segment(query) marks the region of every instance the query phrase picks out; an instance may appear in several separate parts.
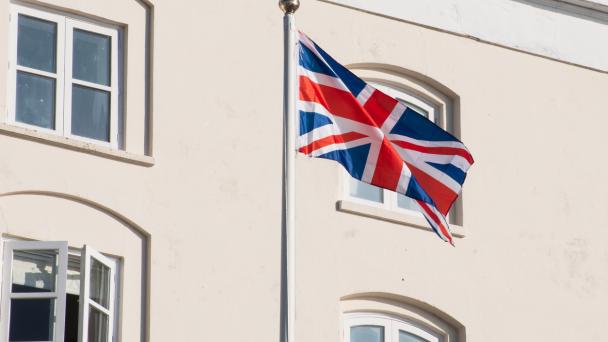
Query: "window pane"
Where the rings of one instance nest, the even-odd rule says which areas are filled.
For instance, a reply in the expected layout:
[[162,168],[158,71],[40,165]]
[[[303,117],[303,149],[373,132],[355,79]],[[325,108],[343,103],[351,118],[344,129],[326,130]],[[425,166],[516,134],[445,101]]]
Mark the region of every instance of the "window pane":
[[399,342],[429,342],[429,341],[425,339],[407,332],[399,330]]
[[429,118],[429,112],[417,106],[412,104],[405,100],[398,97],[395,99],[404,104],[408,107],[412,109],[423,116],[427,118]]
[[384,342],[384,327],[378,326],[355,326],[350,328],[350,342]]
[[25,123],[45,128],[55,129],[55,80],[50,78],[35,75],[18,71],[17,76],[16,107],[16,121]]
[[72,134],[90,138],[109,142],[110,138],[110,94],[107,92],[77,85],[73,85],[72,100],[72,113],[71,130]]
[[67,277],[66,286],[66,290],[67,294],[70,294],[78,296],[80,295],[80,280],[81,276],[80,269],[80,256],[70,255],[68,257]]
[[47,299],[12,299],[10,310],[10,326],[9,328],[10,334],[9,341],[49,341],[53,340],[54,331],[55,299]]
[[56,70],[56,41],[57,27],[56,23],[51,22],[22,15],[18,15],[18,40],[17,63],[20,65],[54,73]]
[[375,186],[364,183],[356,179],[352,178],[350,180],[350,195],[354,197],[360,198],[380,203],[384,202],[383,201],[383,194],[382,189]]
[[401,194],[398,194],[398,198],[397,203],[399,208],[407,209],[416,211],[420,210],[416,202],[412,199]]
[[50,250],[41,250],[23,251],[15,250],[13,254],[12,273],[12,293],[25,292],[53,292],[55,288],[57,265],[57,252]]
[[73,67],[73,77],[78,79],[105,85],[110,85],[110,81],[111,41],[111,37],[77,29],[74,29]]
[[93,258],[91,258],[91,268],[90,291],[90,299],[91,299],[106,308],[109,308],[110,282],[111,280],[110,278],[111,272],[109,268],[100,262]]
[[103,313],[92,307],[89,307],[89,313],[88,336],[88,342],[106,342],[108,339],[108,323],[109,319],[107,315]]

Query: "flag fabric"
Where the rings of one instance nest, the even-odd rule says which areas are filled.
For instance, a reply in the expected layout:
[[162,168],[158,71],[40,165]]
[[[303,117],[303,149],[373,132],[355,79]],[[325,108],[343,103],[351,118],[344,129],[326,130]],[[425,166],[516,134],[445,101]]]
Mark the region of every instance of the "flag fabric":
[[299,136],[296,143],[298,151],[312,157],[331,159],[340,163],[352,177],[367,183],[403,194],[415,200],[423,215],[440,238],[454,245],[446,218],[447,213],[460,193],[468,169],[473,163],[473,158],[462,142],[405,104],[375,89],[338,63],[309,38],[300,31],[298,48],[299,58],[298,72],[299,92],[297,107],[299,116]]

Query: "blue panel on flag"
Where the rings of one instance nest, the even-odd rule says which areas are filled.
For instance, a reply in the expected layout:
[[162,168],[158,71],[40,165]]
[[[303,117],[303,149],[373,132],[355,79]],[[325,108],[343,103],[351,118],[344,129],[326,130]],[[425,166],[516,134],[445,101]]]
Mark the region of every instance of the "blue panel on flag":
[[405,195],[408,197],[422,201],[431,204],[433,203],[432,199],[429,197],[421,187],[414,177],[415,176],[411,176]]
[[314,41],[313,43],[325,61],[331,68],[335,74],[339,77],[349,90],[355,97],[366,87],[366,83],[351,72],[343,66],[337,62],[317,45]]
[[404,115],[402,115],[390,133],[402,135],[419,140],[434,141],[458,141],[457,139],[423,116],[412,109],[408,107]]
[[339,150],[330,152],[319,156],[320,158],[331,159],[337,161],[342,164],[349,173],[355,178],[360,180],[363,174],[363,173],[369,152],[371,144],[367,144],[344,150]]
[[326,64],[319,60],[317,56],[306,46],[302,44],[299,44],[300,53],[299,56],[299,64],[306,69],[314,72],[319,73],[333,77],[337,77],[334,73]]
[[333,123],[329,118],[323,115],[317,113],[300,111],[300,135],[308,133],[316,128],[331,124]]
[[430,165],[446,174],[457,182],[462,185],[464,182],[467,174],[460,169],[452,164],[441,164],[429,162],[426,163]]

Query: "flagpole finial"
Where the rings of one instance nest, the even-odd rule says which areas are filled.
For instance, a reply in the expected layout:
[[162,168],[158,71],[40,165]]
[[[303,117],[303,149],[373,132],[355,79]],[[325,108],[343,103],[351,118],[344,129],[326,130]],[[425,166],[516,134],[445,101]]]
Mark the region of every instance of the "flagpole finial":
[[298,0],[279,0],[279,6],[284,13],[287,14],[292,14],[296,12],[300,5],[300,1]]

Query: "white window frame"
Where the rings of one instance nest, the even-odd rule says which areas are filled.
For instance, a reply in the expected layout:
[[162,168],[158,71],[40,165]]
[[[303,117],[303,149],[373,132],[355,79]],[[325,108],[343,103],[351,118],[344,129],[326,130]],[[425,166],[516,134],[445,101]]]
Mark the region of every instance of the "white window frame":
[[[13,125],[50,134],[64,136],[68,138],[106,147],[117,149],[120,143],[119,128],[120,105],[119,100],[120,95],[119,78],[119,28],[113,26],[90,21],[82,18],[69,16],[58,13],[12,3],[10,4],[9,71],[7,94],[8,105],[7,122]],[[37,75],[56,79],[55,106],[55,126],[54,130],[16,121],[16,79],[17,71],[23,71]],[[57,25],[56,60],[56,74],[17,65],[17,58],[18,18],[20,14],[52,22]],[[71,133],[72,106],[72,84],[84,86],[94,89],[110,92],[110,142],[75,135]],[[74,29],[79,29],[107,36],[111,38],[110,79],[110,86],[74,79],[72,74],[73,42]]]
[[[114,305],[115,304],[116,270],[115,263],[110,259],[106,257],[88,245],[85,245],[82,250],[81,265],[81,284],[80,299],[78,341],[83,342],[88,342],[88,338],[89,306],[91,306],[107,315],[108,315],[108,334],[106,342],[112,342],[114,334],[114,327],[115,314]],[[90,279],[91,259],[95,259],[110,269],[110,281],[108,309],[97,303],[90,298]]]
[[[64,102],[63,98],[64,84],[64,49],[59,47],[65,46],[65,18],[59,15],[11,3],[9,18],[10,23],[9,34],[9,72],[7,89],[8,91],[7,97],[8,107],[7,120],[12,125],[35,130],[49,134],[62,135],[64,130],[63,115]],[[17,71],[27,72],[36,75],[55,79],[55,129],[50,129],[16,121],[16,93]],[[57,28],[56,37],[56,72],[52,73],[18,65],[17,60],[18,48],[18,18],[19,14],[55,23]]]
[[[90,304],[92,302],[89,298],[90,280],[90,261],[93,257],[109,268],[111,273],[109,309],[101,309],[109,315],[108,328],[108,342],[117,340],[118,332],[118,318],[117,310],[120,301],[118,289],[120,288],[120,260],[116,257],[104,255],[90,246],[85,245],[81,248],[68,248],[68,241],[28,241],[11,238],[1,238],[0,245],[3,249],[2,276],[2,288],[0,302],[0,341],[8,342],[10,322],[10,299],[15,298],[57,298],[56,305],[55,339],[49,342],[64,342],[67,286],[67,272],[70,257],[75,257],[79,259],[80,267],[80,297],[78,326],[79,342],[87,342],[88,310],[86,310],[86,317],[83,317],[83,307],[89,308],[82,303]],[[11,294],[12,274],[12,256],[14,250],[58,250],[58,269],[56,277],[56,292],[34,293],[23,293]],[[93,303],[96,308],[100,310],[100,306]],[[88,299],[83,302],[82,298]]]
[[[345,199],[353,202],[386,210],[398,212],[420,218],[424,217],[420,211],[398,207],[398,193],[386,189],[382,189],[382,202],[378,202],[351,195],[351,176],[344,170],[343,193]],[[439,109],[431,103],[425,101],[419,97],[414,96],[404,90],[392,87],[376,82],[367,82],[378,90],[394,98],[401,100],[409,107],[415,110],[428,113],[428,119],[434,122],[439,121],[440,117]]]
[[[67,242],[63,241],[4,241],[2,284],[2,304],[0,310],[0,316],[2,319],[2,341],[9,341],[10,311],[11,299],[42,298],[50,298],[55,299],[55,310],[54,337],[51,342],[64,342],[65,317],[66,295],[67,265],[68,263],[68,249]],[[55,277],[56,281],[54,292],[12,293],[12,279],[13,255],[15,250],[57,250],[58,265]]]
[[350,331],[351,327],[362,326],[380,326],[384,328],[384,342],[399,342],[399,331],[407,332],[422,338],[430,342],[444,342],[443,337],[438,333],[433,331],[429,328],[408,320],[399,317],[377,313],[359,312],[361,313],[349,313],[344,316],[344,331],[343,329],[344,342],[350,342]]

